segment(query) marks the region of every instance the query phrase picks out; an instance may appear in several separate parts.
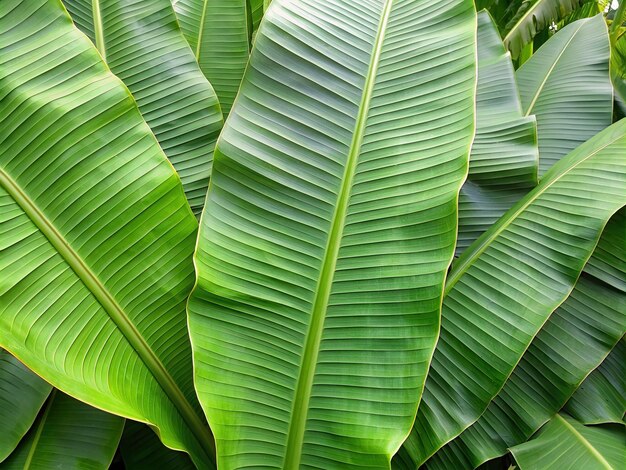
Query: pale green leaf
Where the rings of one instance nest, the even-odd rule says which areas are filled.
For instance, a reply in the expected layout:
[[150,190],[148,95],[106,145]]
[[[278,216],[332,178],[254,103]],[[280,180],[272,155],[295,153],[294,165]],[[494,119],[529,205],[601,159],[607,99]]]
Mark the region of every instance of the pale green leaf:
[[253,30],[252,20],[246,0],[177,0],[174,5],[181,28],[194,53],[201,70],[214,87],[225,118],[228,114],[236,97],[249,56],[251,35]]

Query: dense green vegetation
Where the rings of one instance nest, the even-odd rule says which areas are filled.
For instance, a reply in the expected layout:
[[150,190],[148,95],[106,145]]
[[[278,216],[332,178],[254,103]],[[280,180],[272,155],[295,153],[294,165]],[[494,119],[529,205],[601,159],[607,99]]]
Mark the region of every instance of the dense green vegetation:
[[571,0],[273,0],[28,0],[0,1],[0,469],[402,469],[622,469],[626,467],[626,61],[626,2]]

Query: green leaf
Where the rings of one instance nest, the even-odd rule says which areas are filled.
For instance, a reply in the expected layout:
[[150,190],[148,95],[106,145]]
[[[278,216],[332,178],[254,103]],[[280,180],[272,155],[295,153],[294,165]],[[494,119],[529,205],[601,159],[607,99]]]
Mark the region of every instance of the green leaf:
[[124,466],[126,470],[144,470],[149,469],[156,470],[160,469],[175,470],[195,470],[195,467],[187,454],[166,448],[159,440],[156,434],[146,425],[132,421],[127,420],[124,429],[120,443],[120,451],[123,458]]
[[35,424],[12,455],[0,467],[4,470],[48,470],[56,468],[78,470],[107,470],[111,464],[121,436],[124,424],[124,419],[93,408],[56,390],[52,393]]
[[385,468],[411,427],[437,334],[444,276],[455,247],[458,192],[467,170],[469,149],[474,131],[475,55],[475,14],[472,1],[333,2],[274,0],[263,20],[239,96],[219,141],[196,254],[198,281],[189,302],[190,329],[194,351],[196,387],[216,437],[219,466],[225,469],[245,467]]
[[590,470],[619,470],[626,467],[626,454],[623,450],[626,446],[626,428],[622,425],[616,425],[600,427],[591,427],[585,426],[565,414],[557,414],[552,420],[545,425],[537,436],[528,442],[512,448],[511,450],[520,470],[560,470],[566,468],[572,468]]
[[247,64],[250,51],[250,41],[253,27],[246,0],[176,0],[174,6],[181,28],[190,46],[203,73],[215,88],[224,116],[228,115],[235,99]]
[[257,32],[261,20],[264,14],[266,7],[264,4],[267,0],[248,0],[249,6],[251,12],[252,22],[252,27],[254,32]]
[[175,15],[169,0],[135,0],[131,2],[118,0],[63,0],[75,23],[96,45],[113,73],[117,75],[131,91],[140,111],[181,178],[186,195],[194,213],[199,214],[203,206],[209,179],[215,143],[223,123],[222,117],[216,94],[200,70],[190,49],[177,24]]
[[626,113],[626,28],[622,28],[619,32],[618,39],[613,43],[611,58],[611,72],[612,82],[614,87],[616,99],[622,106],[622,111]]
[[569,25],[555,35],[535,53],[516,73],[525,115],[535,114],[537,118],[539,150],[539,171],[540,177],[558,160],[612,123],[613,94],[609,73],[610,48],[607,27],[601,14],[593,18],[581,20]]
[[477,127],[470,157],[469,175],[462,188],[459,200],[459,232],[456,250],[458,255],[495,222],[506,211],[537,184],[538,153],[536,135],[536,125],[534,116],[523,117],[511,60],[503,45],[492,19],[486,11],[478,14],[478,76],[476,106]]
[[[609,222],[594,253],[569,297],[550,317],[535,338],[499,394],[494,399],[480,418],[457,438],[445,446],[426,462],[427,469],[474,468],[484,462],[507,453],[509,447],[523,443],[557,412],[571,396],[590,372],[600,364],[626,331],[626,294],[589,274],[589,263],[605,253],[613,238],[621,236],[624,245],[625,224],[625,210],[620,210]],[[626,261],[626,254],[622,248],[605,257],[605,263],[609,266],[618,266]]]
[[507,49],[511,51],[513,58],[516,59],[525,45],[532,41],[536,34],[550,26],[552,22],[557,23],[568,15],[581,5],[588,2],[589,0],[514,0],[509,7],[507,13],[512,16],[501,29],[503,33],[503,40]]
[[585,267],[585,271],[589,274],[622,293],[626,293],[626,243],[624,242],[626,235],[626,209],[622,209],[614,217],[603,233],[602,237],[592,257]]
[[20,362],[6,351],[0,349],[0,462],[6,459],[10,453],[14,450],[22,438],[30,428],[43,404],[51,391],[51,386],[29,370]]
[[197,226],[178,178],[123,84],[110,72],[89,40],[75,28],[60,2],[41,0],[3,0],[0,20],[0,246],[3,250],[0,265],[0,344],[41,377],[68,394],[106,411],[154,425],[168,446],[189,451],[202,468],[210,467],[212,439],[193,389],[191,355],[184,306],[194,278],[192,257]]
[[598,368],[589,375],[565,406],[564,411],[582,423],[587,424],[623,423],[626,407],[626,339],[622,339]]
[[462,254],[447,280],[443,305],[441,331],[414,428],[398,458],[398,463],[414,469],[477,420],[500,390],[534,337],[553,311],[568,297],[585,263],[590,256],[607,221],[626,201],[626,120],[622,120],[602,132],[558,162],[544,177],[538,186],[510,210]]

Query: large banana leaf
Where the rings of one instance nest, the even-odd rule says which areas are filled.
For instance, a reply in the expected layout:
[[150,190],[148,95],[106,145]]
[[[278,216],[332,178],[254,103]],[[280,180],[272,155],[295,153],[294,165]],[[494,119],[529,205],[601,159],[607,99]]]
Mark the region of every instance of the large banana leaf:
[[397,459],[397,464],[414,469],[479,418],[501,388],[535,335],[554,310],[567,298],[587,260],[590,256],[607,221],[626,201],[626,120],[622,120],[579,147],[550,170],[539,185],[509,211],[463,253],[446,281],[440,336],[429,373],[414,428]]
[[537,118],[539,150],[539,175],[543,175],[556,161],[612,123],[613,105],[613,94],[609,71],[610,45],[606,24],[601,14],[592,18],[580,20],[569,25],[555,35],[534,54],[516,73],[523,109],[526,115],[534,114]]
[[93,408],[55,390],[51,394],[38,419],[12,455],[0,466],[1,470],[43,470],[60,469],[83,470],[105,470],[109,468],[119,442],[124,425],[124,419]]
[[35,0],[3,0],[0,21],[0,243],[3,250],[0,268],[0,345],[57,388],[99,408],[156,426],[167,446],[188,450],[204,469],[210,465],[212,440],[193,389],[191,353],[186,324],[185,301],[193,283],[192,255],[197,226],[179,180],[123,84],[111,74],[90,41],[75,28],[59,1]]
[[461,190],[459,201],[459,231],[456,251],[458,255],[494,223],[506,211],[537,184],[538,153],[536,135],[536,125],[534,116],[523,117],[510,56],[505,50],[495,25],[489,14],[484,11],[478,14],[478,76],[476,106],[476,132],[470,157],[469,175]]
[[511,449],[513,455],[520,470],[557,470],[568,469],[601,470],[621,470],[626,468],[626,428],[622,425],[615,425],[599,427],[593,427],[585,426],[565,414],[557,414],[550,422],[546,424],[535,438]]
[[247,0],[175,0],[174,7],[183,32],[193,51],[202,71],[215,88],[224,116],[228,115],[238,91],[250,52],[250,42],[253,29],[252,18]]
[[160,469],[169,470],[195,470],[195,467],[187,454],[169,449],[163,446],[156,434],[146,425],[132,421],[127,420],[124,429],[120,443],[120,450],[123,460],[125,470],[156,470]]
[[20,362],[6,351],[0,349],[0,462],[6,459],[11,452],[15,449],[22,438],[30,428],[43,404],[51,391],[51,386],[29,370]]
[[[565,406],[565,412],[584,424],[624,423],[624,416],[626,412],[626,339],[622,339],[598,368],[589,375]],[[621,312],[623,316],[626,309]]]
[[517,58],[525,45],[531,42],[537,33],[549,27],[552,22],[558,22],[584,3],[588,4],[589,0],[511,0],[507,9],[505,18],[506,22],[501,28],[504,44],[511,51],[513,58]]
[[220,139],[196,254],[198,281],[189,302],[190,330],[194,351],[196,387],[216,437],[219,466],[224,469],[248,466],[271,468],[385,468],[410,429],[437,336],[444,275],[455,248],[458,191],[466,173],[469,149],[474,130],[475,54],[475,13],[471,0],[426,1],[274,0],[264,17],[238,98]]
[[199,69],[192,52],[179,29],[173,9],[169,0],[100,0],[63,0],[75,23],[94,43],[111,69],[131,91],[140,111],[181,178],[185,192],[194,213],[201,213],[207,189],[215,143],[223,122],[216,94]]
[[[589,373],[600,364],[626,331],[626,297],[625,293],[588,274],[587,265],[570,296],[551,316],[533,341],[503,388],[478,421],[433,456],[425,465],[430,469],[474,468],[486,461],[508,453],[509,447],[523,443],[560,409]],[[591,259],[605,253],[613,238],[621,236],[623,245],[626,232],[626,211],[622,210],[610,220]],[[623,249],[611,252],[611,257],[605,256],[604,261],[614,269],[626,261],[626,255]]]

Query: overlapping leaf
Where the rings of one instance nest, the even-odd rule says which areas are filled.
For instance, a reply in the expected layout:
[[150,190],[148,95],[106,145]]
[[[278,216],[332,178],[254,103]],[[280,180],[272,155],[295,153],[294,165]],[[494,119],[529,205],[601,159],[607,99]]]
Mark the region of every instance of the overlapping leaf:
[[195,467],[187,454],[169,449],[163,446],[156,434],[147,426],[143,424],[128,420],[125,425],[120,444],[120,452],[123,458],[124,466],[126,470],[145,470],[150,469],[155,470],[159,469],[176,470],[195,470]]
[[[250,53],[250,41],[253,30],[252,17],[247,0],[175,0],[174,7],[182,30],[194,53],[200,68],[216,90],[224,116],[228,115],[238,91]],[[260,21],[258,4],[255,10],[255,17]]]
[[179,29],[170,0],[135,0],[131,2],[120,0],[63,0],[75,23],[94,43],[111,69],[131,91],[141,113],[155,135],[161,147],[179,174],[192,209],[197,215],[201,212],[207,190],[215,143],[223,122],[216,94],[200,70],[193,54]]
[[600,427],[585,426],[565,414],[557,414],[550,422],[546,424],[535,438],[511,449],[513,455],[520,470],[560,470],[564,468],[572,468],[590,470],[620,470],[626,466],[626,453],[624,449],[626,445],[626,428],[622,425],[616,425]]
[[[624,419],[626,412],[626,339],[622,339],[599,367],[589,375],[565,406],[564,411],[568,414],[584,424],[624,423]],[[622,316],[626,310],[622,310]]]
[[55,390],[50,396],[35,424],[13,453],[0,467],[4,470],[48,470],[52,469],[95,470],[108,470],[120,440],[124,423],[124,419],[93,408]]
[[613,94],[609,72],[610,45],[606,23],[601,14],[592,18],[580,20],[567,26],[556,34],[533,55],[516,73],[524,113],[528,115],[535,114],[537,119],[540,162],[539,171],[540,177],[556,162],[575,148],[611,124],[613,111]]
[[[591,262],[597,267],[600,258],[608,268],[606,273],[612,273],[626,262],[626,211],[622,210],[610,220],[593,255],[569,297],[551,316],[533,341],[503,388],[478,421],[425,463],[428,469],[474,468],[486,461],[507,453],[510,447],[523,443],[556,413],[570,397],[589,373],[600,364],[626,331],[626,294],[620,290],[589,274]],[[612,241],[621,238],[622,249],[611,251]],[[618,381],[624,376],[618,373],[613,378]],[[622,276],[626,280],[626,271]]]
[[187,333],[185,302],[193,283],[192,255],[197,224],[184,196],[182,185],[123,84],[112,75],[89,40],[75,28],[60,2],[41,0],[3,0],[0,12],[0,240],[0,345],[56,387],[103,410],[152,424],[168,446],[189,451],[202,468],[211,467],[211,436],[196,398],[192,381],[191,350]]
[[29,429],[33,423],[40,409],[51,391],[51,386],[29,370],[20,362],[6,351],[0,349],[0,462],[6,459]]
[[535,116],[523,116],[510,56],[505,50],[494,23],[486,11],[478,14],[478,77],[476,107],[476,132],[470,157],[469,175],[462,188],[459,200],[459,232],[456,250],[457,256],[496,221],[507,210],[536,185],[538,158]]
[[536,34],[550,26],[552,22],[557,23],[583,4],[590,0],[512,0],[509,4],[501,21],[506,21],[502,28],[503,38],[506,47],[511,51],[514,58],[518,57],[524,46],[532,41]]
[[455,248],[458,191],[467,170],[469,148],[474,129],[475,49],[475,14],[472,1],[303,1],[274,0],[264,18],[239,95],[219,142],[196,255],[198,282],[188,305],[198,392],[215,433],[220,468],[385,468],[410,429],[436,339],[444,275]]
[[601,132],[557,163],[544,177],[539,186],[512,208],[489,230],[468,248],[459,259],[447,281],[442,313],[441,333],[430,370],[414,428],[397,459],[397,465],[415,469],[447,443],[478,419],[501,388],[535,335],[554,310],[567,298],[609,218],[626,203],[626,119]]

